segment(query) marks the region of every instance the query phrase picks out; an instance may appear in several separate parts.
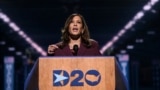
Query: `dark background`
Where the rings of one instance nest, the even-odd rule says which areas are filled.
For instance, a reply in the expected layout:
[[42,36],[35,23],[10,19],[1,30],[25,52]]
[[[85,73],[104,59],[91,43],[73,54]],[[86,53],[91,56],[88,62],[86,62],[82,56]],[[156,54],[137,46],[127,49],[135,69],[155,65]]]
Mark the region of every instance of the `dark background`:
[[[34,41],[46,51],[49,44],[57,43],[60,39],[61,34],[61,30],[63,26],[65,21],[69,15],[76,12],[82,14],[86,20],[88,26],[90,31],[91,38],[92,38],[99,42],[100,49],[116,35],[139,11],[143,9],[143,6],[150,0],[42,0],[44,1],[38,0],[0,0],[0,10],[4,13],[14,22]],[[129,83],[132,90],[159,90],[160,84],[160,47],[160,3],[158,2],[151,10],[145,13],[143,18],[142,18],[131,28],[115,43],[110,48],[105,51],[104,56],[115,56],[120,53],[124,54],[124,52],[130,56],[129,66],[129,72],[130,78]],[[4,68],[3,60],[4,56],[10,55],[16,57],[15,66],[15,77],[16,79],[15,90],[22,90],[23,88],[24,81],[26,77],[26,73],[28,73],[34,62],[41,55],[22,38],[15,32],[9,28],[7,24],[0,19],[0,41],[4,41],[7,43],[4,45],[0,44],[0,69],[2,73],[3,73],[3,66]],[[1,73],[0,80],[0,88],[3,88],[3,75]],[[15,51],[8,51],[8,47],[15,47]],[[127,49],[127,45],[132,45],[135,47],[132,49]],[[16,55],[16,51],[22,51],[22,55]],[[143,40],[143,43],[136,43],[136,40]],[[27,72],[25,71],[27,66]]]

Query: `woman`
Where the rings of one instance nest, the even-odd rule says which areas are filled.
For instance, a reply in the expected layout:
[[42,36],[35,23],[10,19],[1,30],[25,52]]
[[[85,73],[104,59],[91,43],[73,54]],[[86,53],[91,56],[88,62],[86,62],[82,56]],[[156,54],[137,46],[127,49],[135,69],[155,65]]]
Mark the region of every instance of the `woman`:
[[62,38],[61,36],[62,41],[56,44],[49,45],[48,50],[48,55],[59,56],[99,56],[102,54],[99,51],[99,46],[97,42],[95,40],[91,39],[90,38],[89,31],[86,23],[85,20],[82,15],[78,14],[73,14],[69,16],[65,23],[64,27],[62,31]]
[[[49,45],[48,49],[48,53],[49,55],[60,56],[101,56],[101,52],[100,54],[99,49],[98,43],[94,40],[90,39],[88,28],[84,19],[81,14],[72,14],[67,20],[64,27],[62,31],[62,38],[61,36],[62,41],[56,44],[50,45]],[[32,89],[29,88],[37,88],[33,90],[38,90],[38,86],[37,83],[32,82],[32,80],[37,81],[37,79],[38,78],[34,77],[35,72],[37,74],[36,69],[37,69],[36,66],[37,63],[36,63],[26,81],[25,84],[24,90],[32,90]],[[125,83],[125,79],[123,75],[120,70],[120,69],[115,68],[116,72],[116,90],[128,90],[126,85]]]

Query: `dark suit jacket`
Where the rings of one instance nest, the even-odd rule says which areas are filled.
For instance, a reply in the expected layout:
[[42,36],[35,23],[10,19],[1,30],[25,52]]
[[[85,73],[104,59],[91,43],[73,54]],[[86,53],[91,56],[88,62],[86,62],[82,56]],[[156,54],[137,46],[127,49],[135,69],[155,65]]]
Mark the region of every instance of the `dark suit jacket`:
[[[77,56],[101,56],[101,54],[99,50],[99,46],[97,42],[93,40],[91,40],[91,45],[92,43],[91,47],[87,47],[82,43],[80,44],[80,48],[78,49]],[[70,51],[69,45],[64,46],[63,48],[59,48],[56,50],[55,51],[54,56],[73,56],[71,49]]]

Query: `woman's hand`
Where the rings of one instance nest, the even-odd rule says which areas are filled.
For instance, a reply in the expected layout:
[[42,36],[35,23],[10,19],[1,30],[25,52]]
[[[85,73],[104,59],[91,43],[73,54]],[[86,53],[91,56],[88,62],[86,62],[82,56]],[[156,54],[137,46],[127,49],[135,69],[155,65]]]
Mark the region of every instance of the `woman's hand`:
[[54,54],[55,50],[58,49],[58,46],[54,44],[50,45],[48,47],[48,54]]

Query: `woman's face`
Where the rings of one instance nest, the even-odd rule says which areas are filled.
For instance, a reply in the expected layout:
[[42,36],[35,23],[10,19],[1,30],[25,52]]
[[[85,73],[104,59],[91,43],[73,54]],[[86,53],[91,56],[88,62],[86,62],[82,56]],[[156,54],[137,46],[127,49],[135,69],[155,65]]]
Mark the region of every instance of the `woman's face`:
[[69,33],[74,36],[79,36],[82,32],[82,21],[80,17],[78,16],[74,16],[69,26]]

